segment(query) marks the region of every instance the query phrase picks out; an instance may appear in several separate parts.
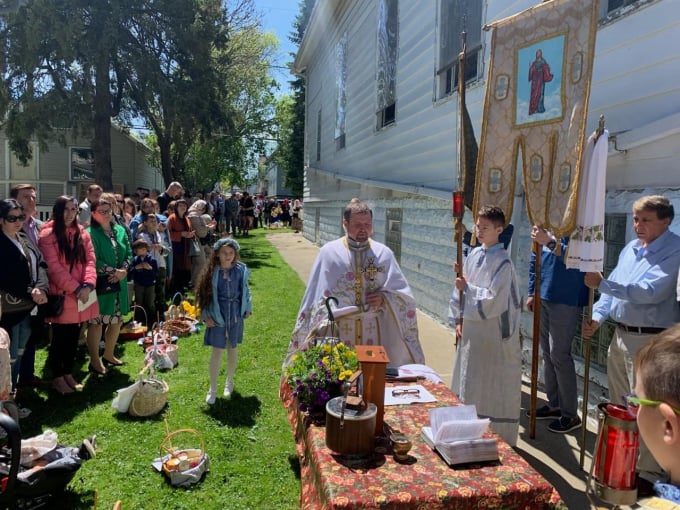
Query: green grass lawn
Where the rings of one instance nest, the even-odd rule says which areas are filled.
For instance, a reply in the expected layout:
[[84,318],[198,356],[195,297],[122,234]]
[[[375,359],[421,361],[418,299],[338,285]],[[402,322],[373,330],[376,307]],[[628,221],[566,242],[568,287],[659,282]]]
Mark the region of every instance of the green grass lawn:
[[[98,492],[98,509],[110,509],[119,498],[125,509],[288,509],[298,508],[300,491],[299,466],[291,431],[278,395],[281,367],[305,285],[265,238],[266,231],[258,228],[248,238],[239,238],[242,259],[252,271],[250,283],[253,299],[253,316],[246,321],[244,340],[240,347],[234,394],[230,400],[219,398],[213,407],[204,403],[208,385],[208,363],[210,349],[202,345],[202,331],[179,340],[179,366],[161,376],[170,386],[167,408],[159,415],[144,420],[115,412],[110,406],[116,390],[132,383],[143,364],[143,352],[135,341],[120,342],[117,353],[127,364],[99,378],[87,374],[88,361],[83,351],[75,376],[84,379],[85,388],[82,393],[63,396],[45,388],[27,392],[20,402],[34,412],[20,423],[25,438],[47,429],[56,430],[61,443],[75,446],[92,433],[97,433],[97,457],[83,464],[64,494],[50,508],[84,509],[93,507]],[[211,463],[211,470],[203,481],[189,489],[173,488],[149,465],[159,454],[159,447],[165,436],[165,419],[170,429],[194,428],[202,435]],[[36,372],[41,373],[47,350],[38,350]],[[224,384],[225,356],[220,384]]]

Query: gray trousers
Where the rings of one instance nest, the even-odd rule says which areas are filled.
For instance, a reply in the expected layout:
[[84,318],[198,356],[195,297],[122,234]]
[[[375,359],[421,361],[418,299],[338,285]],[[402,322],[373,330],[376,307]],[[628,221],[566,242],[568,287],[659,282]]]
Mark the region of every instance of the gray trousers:
[[574,362],[571,352],[572,344],[581,315],[581,307],[574,306],[541,300],[540,335],[540,345],[543,353],[544,369],[544,379],[549,407],[554,408],[559,408],[562,416],[570,419],[576,417],[578,406],[576,376]]
[[[612,403],[623,405],[622,396],[631,393],[635,385],[633,361],[638,350],[647,343],[653,335],[645,335],[627,332],[621,328],[616,327],[608,350],[607,371],[609,391],[609,398]],[[663,472],[640,436],[640,453],[637,467],[638,471],[652,473],[660,476]],[[656,476],[650,477],[656,479]]]

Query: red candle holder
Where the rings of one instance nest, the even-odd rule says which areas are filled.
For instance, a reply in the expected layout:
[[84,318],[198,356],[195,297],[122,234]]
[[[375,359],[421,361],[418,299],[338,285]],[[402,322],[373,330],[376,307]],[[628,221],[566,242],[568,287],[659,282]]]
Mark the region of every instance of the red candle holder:
[[464,196],[463,191],[454,191],[452,194],[453,200],[453,204],[452,209],[453,217],[457,219],[463,219],[465,210]]

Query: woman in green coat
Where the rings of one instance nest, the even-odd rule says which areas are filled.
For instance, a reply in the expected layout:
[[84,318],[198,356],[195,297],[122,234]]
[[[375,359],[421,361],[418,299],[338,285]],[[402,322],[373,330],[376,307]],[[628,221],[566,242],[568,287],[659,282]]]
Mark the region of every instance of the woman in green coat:
[[[92,219],[89,230],[96,258],[96,268],[98,281],[97,293],[100,315],[90,320],[88,326],[87,342],[91,361],[88,369],[94,373],[102,375],[106,373],[106,366],[120,366],[124,363],[114,356],[114,350],[122,323],[122,316],[130,311],[127,284],[127,273],[132,261],[132,252],[126,231],[112,219],[113,205],[111,201],[101,199],[93,202],[91,206]],[[106,326],[105,335],[105,346],[101,361],[99,357],[99,344],[104,324]],[[106,292],[104,288],[107,283],[118,288],[116,292]]]

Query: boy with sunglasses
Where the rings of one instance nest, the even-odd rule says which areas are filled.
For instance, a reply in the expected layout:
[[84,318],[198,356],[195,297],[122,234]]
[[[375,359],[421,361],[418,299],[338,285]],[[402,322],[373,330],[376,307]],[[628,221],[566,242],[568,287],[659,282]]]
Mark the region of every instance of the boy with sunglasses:
[[680,503],[680,323],[651,338],[635,355],[634,365],[636,379],[635,394],[626,396],[627,408],[636,415],[640,434],[655,459],[668,475],[670,483],[658,481],[654,484],[654,492],[661,498]]

